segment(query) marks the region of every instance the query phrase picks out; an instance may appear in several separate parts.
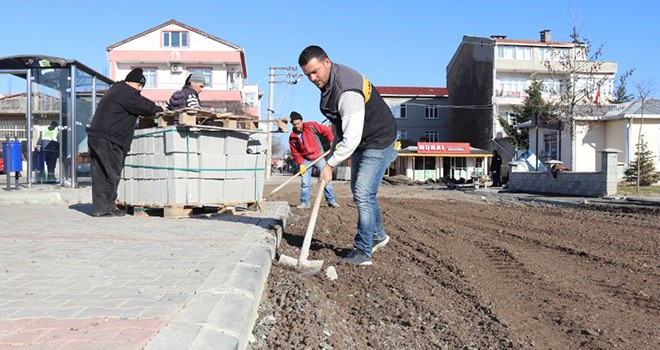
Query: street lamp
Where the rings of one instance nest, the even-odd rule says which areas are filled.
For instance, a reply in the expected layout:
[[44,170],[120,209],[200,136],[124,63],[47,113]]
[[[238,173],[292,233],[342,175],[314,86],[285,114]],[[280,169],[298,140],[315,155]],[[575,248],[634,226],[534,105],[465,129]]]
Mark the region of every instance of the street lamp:
[[[303,77],[297,71],[298,67],[288,66],[290,67],[269,67],[269,93],[267,115],[268,122],[267,131],[267,141],[266,164],[266,171],[265,178],[269,179],[271,175],[272,149],[272,134],[271,130],[272,128],[271,123],[274,111],[273,103],[274,99],[273,95],[274,89],[274,84],[279,83],[295,85]],[[276,77],[285,77],[281,80],[276,80]],[[276,73],[276,71],[281,71],[284,73]]]

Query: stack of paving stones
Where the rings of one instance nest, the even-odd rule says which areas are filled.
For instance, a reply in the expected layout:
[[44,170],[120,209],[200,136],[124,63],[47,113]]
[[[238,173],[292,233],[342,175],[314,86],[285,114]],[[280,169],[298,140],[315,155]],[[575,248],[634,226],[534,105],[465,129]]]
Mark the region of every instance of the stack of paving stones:
[[131,149],[127,156],[123,174],[118,191],[118,201],[131,205],[179,206],[228,205],[260,202],[263,198],[263,191],[266,157],[262,154],[247,154],[249,131],[211,131],[179,126],[170,126],[163,128],[136,129]]

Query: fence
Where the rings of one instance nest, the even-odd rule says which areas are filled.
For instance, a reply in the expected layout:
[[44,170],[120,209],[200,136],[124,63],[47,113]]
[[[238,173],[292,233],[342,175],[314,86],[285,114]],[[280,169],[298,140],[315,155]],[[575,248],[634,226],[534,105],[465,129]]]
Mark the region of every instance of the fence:
[[549,170],[551,166],[547,165],[548,171],[540,172],[525,172],[517,171],[517,166],[516,162],[509,163],[509,178],[508,189],[515,192],[522,192],[594,197],[612,196],[617,194],[617,154],[621,151],[614,149],[603,149],[602,154],[601,171],[597,172],[575,172],[567,171],[553,174]]

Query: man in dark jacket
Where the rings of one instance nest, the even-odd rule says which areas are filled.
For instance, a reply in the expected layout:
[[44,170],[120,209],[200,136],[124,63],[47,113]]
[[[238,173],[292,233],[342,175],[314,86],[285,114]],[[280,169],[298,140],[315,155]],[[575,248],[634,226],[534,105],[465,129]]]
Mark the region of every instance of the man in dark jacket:
[[381,181],[388,166],[397,156],[394,146],[397,134],[396,122],[388,106],[369,80],[348,66],[332,62],[322,48],[312,45],[304,49],[299,56],[298,62],[307,78],[320,89],[320,110],[335,127],[337,135],[337,147],[321,172],[320,178],[327,183],[331,182],[333,168],[351,156],[351,188],[358,211],[357,233],[354,240],[354,249],[343,258],[344,262],[355,265],[372,265],[371,254],[387,244],[390,238],[385,232],[382,226],[381,214],[376,197]]
[[497,150],[493,150],[491,163],[490,166],[491,177],[493,182],[491,187],[502,187],[501,180],[501,173],[502,159],[500,155],[498,154]]
[[130,149],[138,116],[151,116],[163,109],[150,100],[140,95],[146,80],[140,67],[130,71],[124,80],[113,84],[100,101],[90,125],[87,129],[91,163],[93,216],[120,216],[124,214],[116,208],[117,190],[126,156]]
[[[301,204],[297,207],[302,209],[310,207],[309,203],[310,197],[312,171],[308,169],[310,164],[320,157],[321,159],[313,165],[320,172],[326,164],[325,160],[322,156],[324,152],[322,147],[320,137],[326,137],[331,144],[334,138],[332,131],[326,126],[313,122],[303,122],[302,116],[298,113],[294,111],[290,113],[290,118],[293,128],[289,138],[289,143],[292,157],[299,166],[299,172],[302,178],[301,183]],[[335,197],[331,182],[326,185],[324,192],[329,207],[336,208],[340,205],[335,201]]]
[[184,84],[183,88],[173,93],[168,103],[168,109],[175,110],[185,108],[202,109],[199,97],[199,95],[205,87],[205,76],[199,71],[195,71],[194,73],[189,75]]

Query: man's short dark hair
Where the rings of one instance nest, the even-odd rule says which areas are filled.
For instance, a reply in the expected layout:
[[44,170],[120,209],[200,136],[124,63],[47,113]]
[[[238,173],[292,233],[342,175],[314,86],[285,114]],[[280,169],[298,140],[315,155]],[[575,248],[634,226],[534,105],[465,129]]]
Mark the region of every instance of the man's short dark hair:
[[297,63],[301,66],[306,65],[311,59],[315,58],[318,60],[323,60],[328,58],[327,54],[321,47],[314,45],[310,45],[303,50],[300,55]]
[[303,119],[301,115],[297,112],[296,111],[292,111],[290,114],[290,120],[292,124],[294,120],[301,120]]

